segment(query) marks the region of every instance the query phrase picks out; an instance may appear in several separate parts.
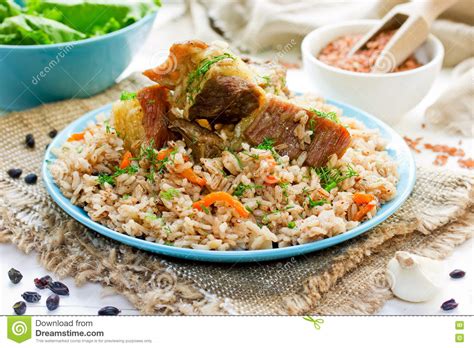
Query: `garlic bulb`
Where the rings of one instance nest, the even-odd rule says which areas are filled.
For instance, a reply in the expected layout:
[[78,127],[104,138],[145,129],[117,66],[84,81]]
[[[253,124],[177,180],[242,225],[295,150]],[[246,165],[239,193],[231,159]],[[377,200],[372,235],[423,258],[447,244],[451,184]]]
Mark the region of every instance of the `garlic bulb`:
[[440,282],[442,274],[442,266],[441,262],[428,258],[402,251],[397,251],[394,257],[388,262],[386,275],[389,285],[394,295],[403,300],[411,302],[423,302],[433,298],[440,288]]

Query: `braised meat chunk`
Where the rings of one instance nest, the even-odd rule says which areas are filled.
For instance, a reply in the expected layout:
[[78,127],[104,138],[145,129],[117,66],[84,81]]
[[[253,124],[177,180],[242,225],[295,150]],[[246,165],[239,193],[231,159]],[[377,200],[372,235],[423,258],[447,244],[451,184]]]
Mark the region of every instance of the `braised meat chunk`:
[[172,102],[175,107],[183,110],[183,117],[189,120],[207,118],[212,123],[234,123],[243,118],[250,116],[265,104],[265,91],[258,85],[254,72],[243,62],[241,58],[235,55],[224,45],[208,45],[198,41],[190,41],[182,44],[176,44],[171,47],[169,59],[160,66],[143,72],[146,76],[174,91],[172,97]]
[[[253,145],[258,145],[266,139],[272,139],[280,154],[287,155],[292,159],[297,158],[304,150],[308,153],[304,164],[317,167],[325,165],[328,159],[333,154],[337,154],[339,158],[343,155],[350,143],[350,136],[347,130],[341,125],[331,120],[318,116],[314,113],[288,101],[282,100],[275,97],[271,97],[265,110],[254,118],[250,124],[244,131],[244,139]],[[309,140],[305,139],[305,134],[298,127],[302,128],[300,122],[301,118],[308,119],[303,130],[310,130],[313,132]]]
[[216,134],[192,122],[177,118],[172,118],[170,121],[170,128],[182,135],[183,139],[192,150],[192,154],[195,160],[198,161],[202,158],[211,158],[219,156],[225,148],[225,144],[222,138],[221,138]]
[[188,115],[189,119],[202,118],[210,119],[210,123],[236,123],[241,119],[251,114],[261,106],[264,97],[260,90],[255,84],[236,76],[220,76],[218,75],[206,81],[200,93],[197,95],[193,104],[188,111]]
[[167,141],[176,139],[176,135],[168,129],[167,116],[171,108],[171,105],[169,101],[169,90],[162,86],[156,85],[141,89],[137,94],[137,98],[141,105],[144,115],[142,120],[142,124],[145,131],[146,139],[153,142],[157,148],[162,147]]

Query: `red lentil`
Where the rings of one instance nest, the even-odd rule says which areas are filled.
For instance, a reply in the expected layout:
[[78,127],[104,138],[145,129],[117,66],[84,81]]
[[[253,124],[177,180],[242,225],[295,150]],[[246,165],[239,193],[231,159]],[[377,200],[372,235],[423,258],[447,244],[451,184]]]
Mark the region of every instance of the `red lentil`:
[[[341,69],[356,72],[362,72],[369,73],[371,69],[380,53],[394,34],[396,30],[381,32],[372,40],[367,42],[366,46],[358,51],[350,57],[346,57],[350,50],[363,35],[348,35],[341,37],[330,43],[322,49],[317,58],[327,64]],[[414,69],[422,66],[414,56],[409,57],[392,72],[399,72]]]

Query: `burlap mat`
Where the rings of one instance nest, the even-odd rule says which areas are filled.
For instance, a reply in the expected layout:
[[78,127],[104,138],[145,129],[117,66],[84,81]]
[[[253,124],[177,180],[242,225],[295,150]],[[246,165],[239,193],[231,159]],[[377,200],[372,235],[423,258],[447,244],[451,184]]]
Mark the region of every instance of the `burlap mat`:
[[[436,258],[443,258],[455,247],[472,236],[474,213],[471,209],[474,177],[455,173],[418,169],[418,180],[413,194],[397,213],[378,227],[355,239],[320,252],[276,262],[224,265],[188,262],[164,257],[128,247],[103,237],[81,225],[62,212],[48,196],[40,179],[37,185],[26,185],[23,180],[12,180],[4,173],[11,167],[23,168],[24,174],[31,172],[39,174],[45,146],[50,140],[47,135],[51,129],[61,129],[82,114],[116,99],[122,90],[135,90],[145,82],[136,75],[103,93],[90,99],[64,101],[9,115],[0,119],[0,242],[15,244],[22,252],[37,252],[39,262],[58,276],[73,276],[79,285],[87,281],[97,282],[127,297],[135,307],[146,314],[371,314],[376,312],[391,295],[384,281],[383,272],[387,261],[398,250],[408,250]],[[36,149],[26,149],[24,139],[26,133],[35,133]]]

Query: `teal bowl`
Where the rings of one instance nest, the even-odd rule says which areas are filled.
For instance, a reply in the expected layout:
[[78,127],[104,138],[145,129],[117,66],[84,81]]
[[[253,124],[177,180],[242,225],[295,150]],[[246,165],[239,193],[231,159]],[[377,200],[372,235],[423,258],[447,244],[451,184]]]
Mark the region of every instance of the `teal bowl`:
[[30,45],[24,46],[0,45],[0,109],[7,110],[22,110],[53,101],[75,98],[86,98],[98,93],[113,85],[118,76],[126,69],[151,30],[156,14],[153,13],[130,25],[117,31],[101,36],[78,41],[47,45]]

